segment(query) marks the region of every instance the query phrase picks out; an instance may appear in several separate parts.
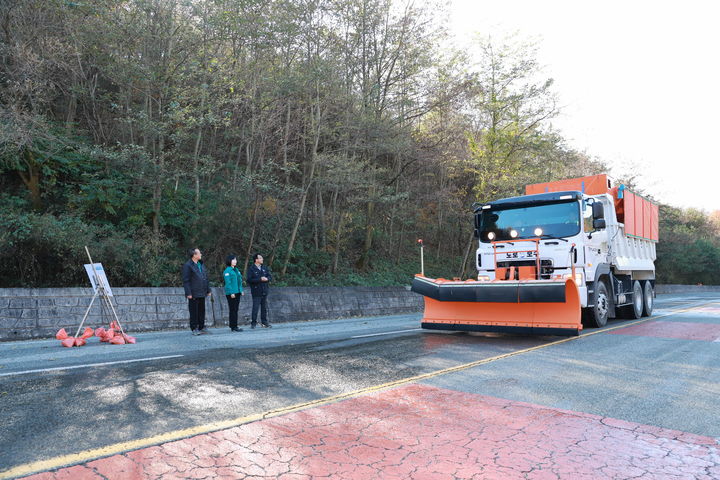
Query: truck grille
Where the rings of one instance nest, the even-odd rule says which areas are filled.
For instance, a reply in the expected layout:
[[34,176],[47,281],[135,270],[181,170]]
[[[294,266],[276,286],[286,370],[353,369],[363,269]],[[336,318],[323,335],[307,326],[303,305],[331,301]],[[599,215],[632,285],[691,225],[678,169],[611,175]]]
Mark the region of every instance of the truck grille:
[[[536,267],[536,260],[519,260],[517,261],[501,261],[497,262],[497,268],[505,268],[513,266],[517,267],[522,266],[527,266]],[[554,270],[553,263],[551,259],[541,259],[540,262],[541,266],[540,279],[550,279]]]

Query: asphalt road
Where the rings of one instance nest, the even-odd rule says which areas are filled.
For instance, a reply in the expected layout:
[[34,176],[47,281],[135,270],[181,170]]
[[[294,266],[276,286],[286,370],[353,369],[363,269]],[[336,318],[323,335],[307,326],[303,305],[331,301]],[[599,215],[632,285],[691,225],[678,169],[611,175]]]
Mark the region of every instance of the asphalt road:
[[[95,338],[84,348],[62,349],[56,340],[0,343],[0,472],[13,466],[221,420],[226,420],[301,403],[550,343],[562,337],[429,332],[418,329],[420,315],[409,315],[285,324],[237,333],[216,329],[213,335],[194,337],[185,331],[139,334],[137,345],[115,346],[97,343]],[[714,404],[720,393],[720,341],[677,340],[604,332],[522,353],[477,367],[424,380],[429,385],[595,414],[711,436],[720,436],[720,418]],[[656,305],[656,316],[720,300],[720,295],[707,294],[688,296],[659,296]],[[665,322],[677,322],[680,328],[687,322],[717,326],[720,316],[692,310],[660,318]],[[623,321],[613,321],[606,328],[621,326]]]

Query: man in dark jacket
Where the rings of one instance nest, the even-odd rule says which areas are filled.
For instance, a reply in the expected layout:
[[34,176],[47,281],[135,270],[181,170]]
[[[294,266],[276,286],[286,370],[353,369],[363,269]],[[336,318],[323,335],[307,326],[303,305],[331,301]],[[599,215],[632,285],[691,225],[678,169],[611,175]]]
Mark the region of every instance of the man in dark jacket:
[[250,284],[253,303],[252,308],[252,315],[251,328],[255,328],[257,324],[257,319],[258,309],[261,313],[261,322],[263,327],[267,328],[271,327],[267,318],[267,297],[269,289],[269,283],[273,278],[268,268],[263,265],[263,256],[257,253],[253,256],[254,264],[249,267],[247,274],[247,283]]
[[188,304],[190,316],[190,327],[193,335],[205,334],[210,333],[205,327],[205,297],[211,295],[207,273],[201,259],[202,255],[198,248],[190,249],[188,253],[190,258],[183,266],[182,271],[182,277],[185,294],[188,300]]

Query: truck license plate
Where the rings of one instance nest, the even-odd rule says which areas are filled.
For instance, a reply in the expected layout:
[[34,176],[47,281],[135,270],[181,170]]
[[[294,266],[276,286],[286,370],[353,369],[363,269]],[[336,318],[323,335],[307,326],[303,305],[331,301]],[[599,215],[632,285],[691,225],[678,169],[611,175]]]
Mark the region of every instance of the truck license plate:
[[537,251],[522,251],[520,252],[505,252],[505,259],[533,259],[537,258]]

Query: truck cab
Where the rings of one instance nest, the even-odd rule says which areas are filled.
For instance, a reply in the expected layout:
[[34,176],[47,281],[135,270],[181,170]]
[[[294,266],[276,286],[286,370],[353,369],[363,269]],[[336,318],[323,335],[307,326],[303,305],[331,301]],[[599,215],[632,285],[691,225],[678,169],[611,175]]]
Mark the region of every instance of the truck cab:
[[620,315],[634,318],[651,313],[654,294],[655,265],[655,244],[647,239],[626,237],[624,224],[619,222],[616,213],[616,199],[611,192],[591,195],[575,190],[541,192],[474,205],[475,235],[479,242],[475,258],[479,281],[496,282],[528,279],[533,276],[537,279],[573,279],[578,288],[584,325],[597,327],[604,326],[608,319]]

